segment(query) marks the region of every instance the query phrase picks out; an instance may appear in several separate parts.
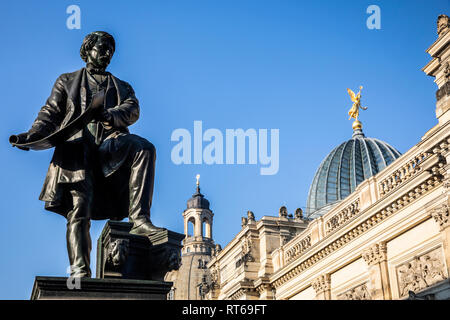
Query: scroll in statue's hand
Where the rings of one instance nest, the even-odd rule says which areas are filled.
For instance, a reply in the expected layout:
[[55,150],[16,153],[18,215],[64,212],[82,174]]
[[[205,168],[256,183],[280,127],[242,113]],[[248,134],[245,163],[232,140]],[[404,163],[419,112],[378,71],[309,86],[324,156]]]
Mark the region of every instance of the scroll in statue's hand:
[[[9,138],[9,142],[11,143],[14,148],[15,144],[23,144],[28,142],[29,141],[28,137],[28,133],[22,133],[15,135],[11,135]],[[29,149],[30,148],[17,146],[18,148],[22,150],[29,151]]]
[[31,148],[19,146],[18,144],[24,144],[39,140],[40,139],[45,135],[44,133],[31,129],[31,130],[25,133],[21,133],[17,135],[11,135],[9,139],[9,142],[14,146],[22,150],[29,151],[30,149]]

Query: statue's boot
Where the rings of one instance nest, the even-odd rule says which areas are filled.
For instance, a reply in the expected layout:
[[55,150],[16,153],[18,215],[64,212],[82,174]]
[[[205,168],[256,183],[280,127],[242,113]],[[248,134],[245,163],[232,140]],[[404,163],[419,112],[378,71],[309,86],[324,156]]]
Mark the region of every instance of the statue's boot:
[[152,202],[153,191],[155,170],[156,153],[155,146],[143,138],[139,138],[135,142],[137,147],[138,147],[131,160],[131,168],[129,184],[129,194],[130,198],[129,215],[129,220],[133,223],[133,227],[130,233],[140,235],[148,236],[167,229],[154,226],[150,219],[150,210]]
[[86,218],[80,218],[68,222],[67,229],[67,247],[70,264],[70,277],[91,277],[90,263],[91,241],[89,232],[90,224],[90,219]]
[[162,231],[167,230],[164,228],[162,228],[154,226],[151,221],[147,221],[149,222],[144,222],[144,223],[138,226],[133,226],[133,227],[130,232],[132,234],[147,236],[149,236],[159,232]]
[[79,183],[70,191],[73,203],[73,207],[67,215],[67,234],[66,232],[67,247],[70,264],[70,277],[91,277],[90,263],[91,239],[89,231],[90,227],[91,193],[91,190],[86,190],[89,188],[88,179],[83,183]]

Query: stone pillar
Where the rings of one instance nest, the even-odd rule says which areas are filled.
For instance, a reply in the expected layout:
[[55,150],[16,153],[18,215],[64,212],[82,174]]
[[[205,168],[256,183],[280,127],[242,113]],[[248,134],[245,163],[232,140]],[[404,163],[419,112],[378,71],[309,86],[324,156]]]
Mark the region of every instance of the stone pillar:
[[313,280],[312,285],[316,293],[315,301],[316,300],[331,300],[331,278],[329,274],[324,274]]
[[439,225],[443,241],[444,257],[446,263],[447,269],[447,274],[450,275],[450,204],[446,203],[433,210],[432,215],[438,225]]
[[392,298],[389,280],[387,260],[387,248],[385,242],[381,242],[373,245],[367,249],[361,254],[368,266],[369,274],[369,288],[371,299],[376,300],[388,300],[392,299]]
[[211,238],[212,238],[212,218],[211,218],[207,220],[206,231],[206,237]]
[[186,219],[184,222],[184,233],[187,238],[188,236],[188,222]]
[[195,216],[194,234],[195,237],[202,237],[203,230],[202,229],[202,222],[199,216]]

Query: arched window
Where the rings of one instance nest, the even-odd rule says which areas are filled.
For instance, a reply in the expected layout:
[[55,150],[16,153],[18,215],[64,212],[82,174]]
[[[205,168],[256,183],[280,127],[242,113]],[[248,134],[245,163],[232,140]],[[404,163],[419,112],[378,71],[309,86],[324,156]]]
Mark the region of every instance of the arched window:
[[194,235],[195,229],[195,220],[192,216],[188,221],[187,236],[190,237]]

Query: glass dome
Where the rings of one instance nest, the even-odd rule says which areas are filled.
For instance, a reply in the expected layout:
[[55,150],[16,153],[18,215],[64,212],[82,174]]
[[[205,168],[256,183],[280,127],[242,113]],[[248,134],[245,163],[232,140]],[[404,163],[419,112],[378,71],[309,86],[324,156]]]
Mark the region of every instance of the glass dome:
[[354,133],[351,139],[341,144],[332,150],[325,158],[320,165],[313,179],[308,196],[306,213],[308,217],[315,218],[324,214],[328,211],[335,205],[354,191],[359,184],[366,179],[378,173],[400,156],[402,154],[387,143],[374,138],[368,138],[363,134],[361,125],[354,127]]

